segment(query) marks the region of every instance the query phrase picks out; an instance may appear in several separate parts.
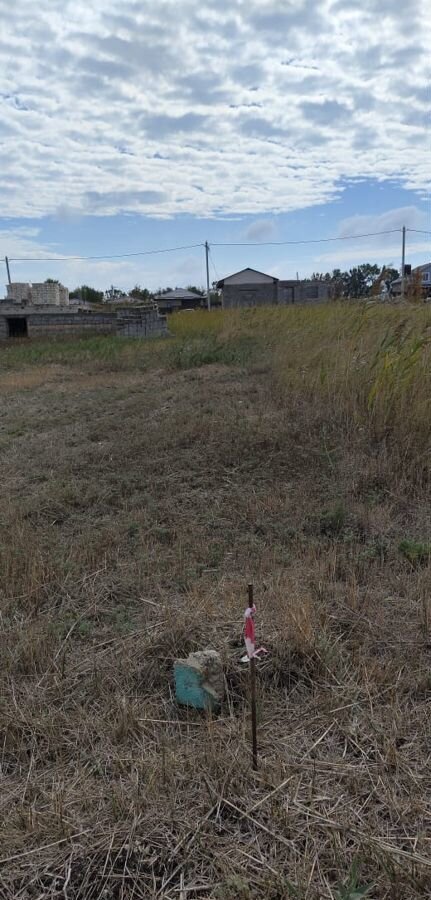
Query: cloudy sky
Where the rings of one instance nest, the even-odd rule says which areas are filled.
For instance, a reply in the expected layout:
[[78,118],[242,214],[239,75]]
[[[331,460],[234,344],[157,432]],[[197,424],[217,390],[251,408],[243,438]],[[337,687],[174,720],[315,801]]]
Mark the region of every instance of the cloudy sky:
[[[400,263],[400,234],[296,246],[222,247],[215,244],[314,239],[407,227],[430,231],[430,62],[431,6],[427,0],[173,0],[14,0],[0,0],[0,256],[21,257],[100,256],[211,242],[211,279],[249,265],[285,277],[366,261]],[[103,288],[113,283],[127,289],[137,282],[150,287],[204,282],[204,254],[201,246],[166,254],[86,261],[12,262],[13,280],[60,278],[71,287],[83,281]],[[416,264],[431,256],[431,236],[411,232],[408,236],[409,260]]]

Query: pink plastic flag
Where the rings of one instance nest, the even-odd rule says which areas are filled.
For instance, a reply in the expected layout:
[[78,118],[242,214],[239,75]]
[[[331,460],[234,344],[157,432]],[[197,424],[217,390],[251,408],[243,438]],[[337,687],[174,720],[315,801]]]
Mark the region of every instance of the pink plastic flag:
[[256,613],[256,608],[255,605],[247,607],[244,614],[244,618],[245,622],[244,627],[244,636],[247,653],[249,659],[255,655],[255,628],[254,617]]
[[256,658],[269,652],[263,647],[256,649],[255,642],[255,623],[254,619],[256,612],[256,607],[253,603],[253,606],[248,606],[244,614],[244,637],[247,654],[240,661],[246,663],[252,658]]

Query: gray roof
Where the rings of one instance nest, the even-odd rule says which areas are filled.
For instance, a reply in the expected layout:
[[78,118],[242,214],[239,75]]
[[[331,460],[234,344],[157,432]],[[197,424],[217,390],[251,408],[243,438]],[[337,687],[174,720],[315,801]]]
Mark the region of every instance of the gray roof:
[[155,295],[155,300],[184,300],[199,299],[200,295],[185,289],[177,288],[166,292]]
[[235,276],[246,272],[250,272],[262,275],[267,278],[272,280],[273,284],[279,281],[279,279],[262,272],[251,267],[245,267],[237,272],[233,273],[229,276],[226,276],[222,279],[218,281],[216,285],[217,289],[223,288],[224,282]]

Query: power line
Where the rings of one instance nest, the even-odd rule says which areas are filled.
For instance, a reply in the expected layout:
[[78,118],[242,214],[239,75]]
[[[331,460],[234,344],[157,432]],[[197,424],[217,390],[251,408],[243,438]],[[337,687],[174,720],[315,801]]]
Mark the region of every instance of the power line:
[[40,257],[32,257],[28,258],[20,257],[15,258],[9,257],[9,261],[26,262],[44,262],[97,260],[111,259],[142,256],[147,255],[158,254],[196,248],[200,248],[205,245],[200,243],[198,244],[166,248],[142,251],[119,254],[115,254],[94,256]]
[[[160,254],[193,249],[205,248],[206,244],[202,242],[190,245],[184,245],[166,248],[161,248],[116,254],[111,254],[80,256],[32,257],[9,257],[10,262],[54,262],[87,261],[118,259]],[[215,242],[208,246],[209,255],[217,278],[218,276],[209,247],[253,247],[276,246],[289,246],[330,243],[340,241],[347,241],[370,237],[385,235],[399,234],[402,229],[392,229],[353,235],[324,238],[278,241],[246,242]],[[411,228],[406,228],[406,231],[426,235],[431,235],[431,231]]]
[[[137,257],[149,255],[160,254],[205,247],[205,243],[198,243],[191,245],[185,245],[166,248],[161,248],[116,254],[91,255],[87,256],[25,257],[8,257],[11,262],[45,262],[78,261],[104,260]],[[394,234],[400,233],[401,229],[393,229],[353,235],[325,238],[280,241],[246,242],[213,242],[210,246],[222,247],[269,246],[301,245],[353,240],[374,236]],[[426,234],[431,234],[431,232],[421,231],[413,229],[406,230]]]
[[232,242],[226,243],[216,242],[212,243],[212,246],[224,247],[237,246],[273,246],[292,245],[307,244],[326,243],[330,242],[351,240],[373,236],[392,234],[400,234],[402,229],[395,229],[361,234],[338,237],[311,239],[280,241],[252,242]]
[[220,277],[215,264],[212,253],[210,248],[209,255],[210,261],[216,277],[216,280],[219,281],[220,279]]

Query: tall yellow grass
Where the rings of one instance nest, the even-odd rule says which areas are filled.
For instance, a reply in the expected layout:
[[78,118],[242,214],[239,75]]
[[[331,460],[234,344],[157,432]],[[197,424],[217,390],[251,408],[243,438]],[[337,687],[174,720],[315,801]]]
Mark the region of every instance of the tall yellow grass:
[[430,474],[431,374],[431,307],[393,307],[370,304],[333,304],[317,307],[270,308],[196,313],[192,316],[177,315],[171,319],[173,333],[181,338],[211,335],[222,343],[252,335],[262,347],[286,402],[306,400],[314,404],[316,415],[320,412],[327,419],[328,409],[338,423],[344,419],[346,426],[368,427],[374,439],[387,442],[404,461],[409,460],[414,467],[419,478]]

